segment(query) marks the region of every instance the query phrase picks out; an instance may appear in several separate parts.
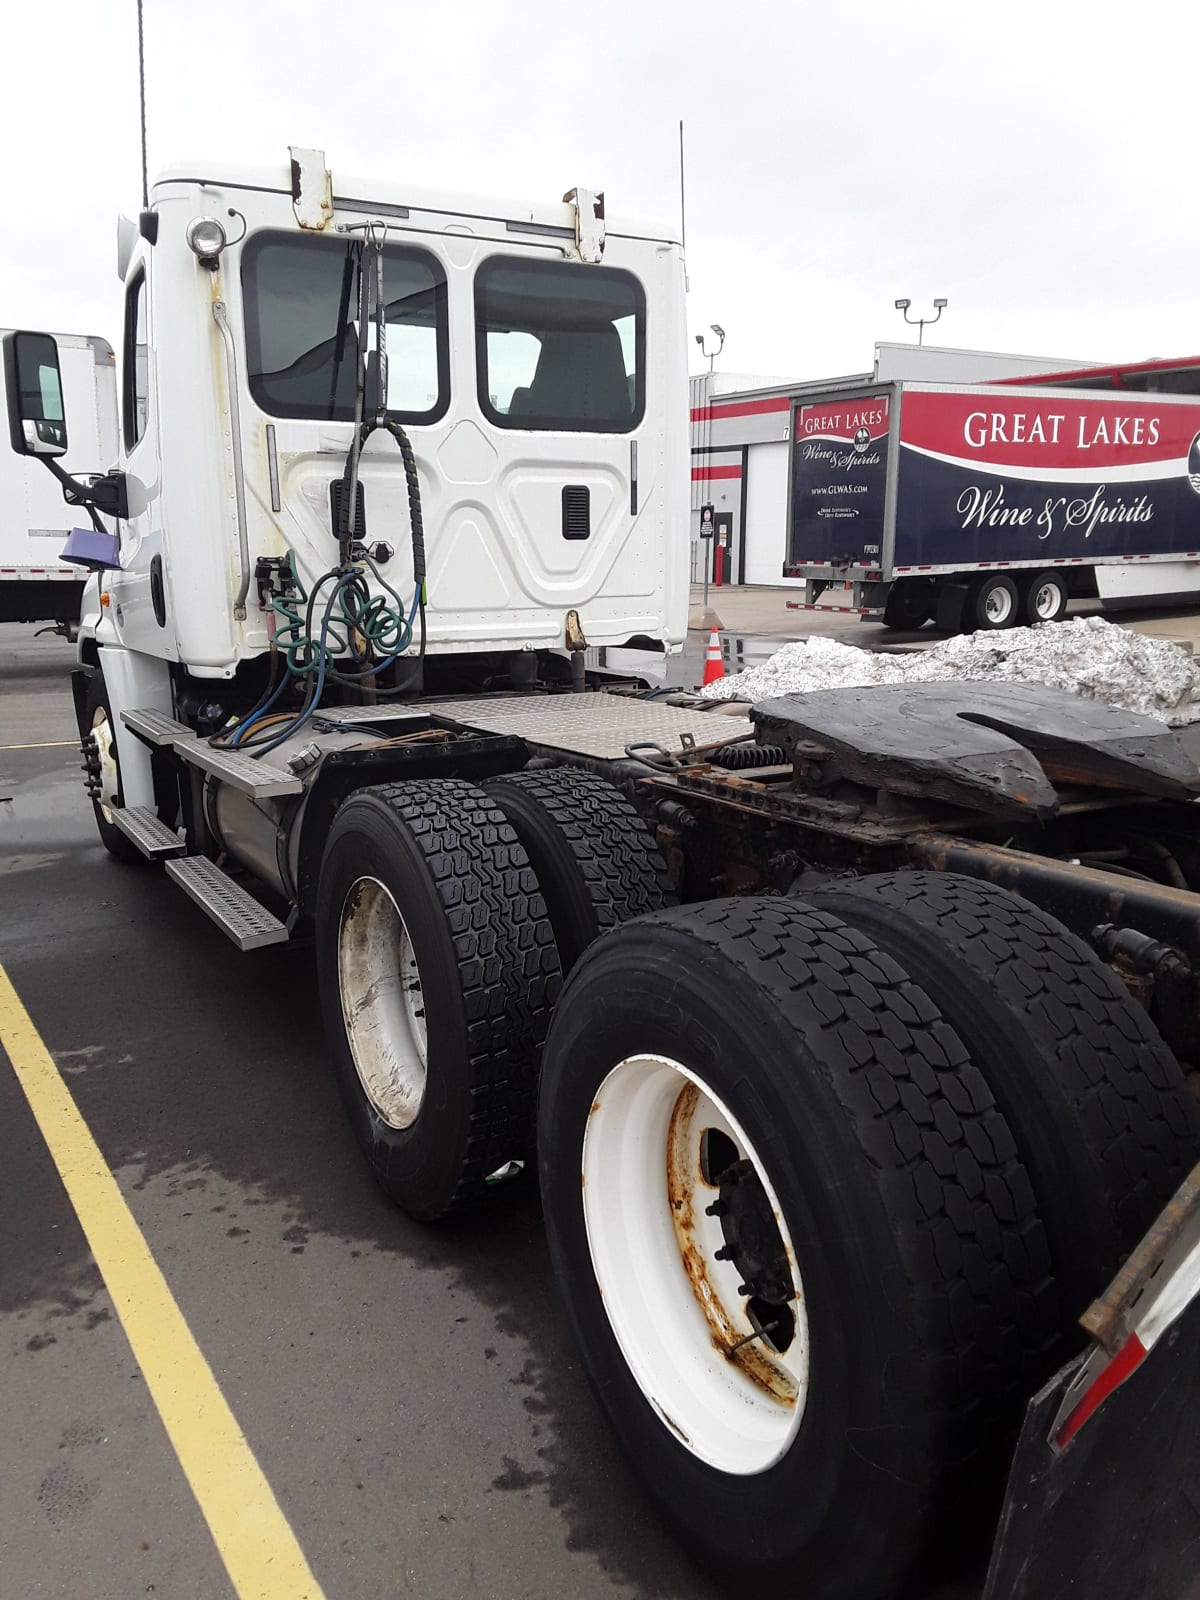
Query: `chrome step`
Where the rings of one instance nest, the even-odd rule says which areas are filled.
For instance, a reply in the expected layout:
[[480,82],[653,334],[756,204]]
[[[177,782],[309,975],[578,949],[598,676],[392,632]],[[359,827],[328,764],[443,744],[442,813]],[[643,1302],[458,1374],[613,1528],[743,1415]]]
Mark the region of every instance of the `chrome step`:
[[304,786],[301,780],[290,773],[234,750],[215,747],[204,740],[193,738],[180,738],[175,741],[176,752],[185,762],[198,767],[237,790],[260,797],[295,795],[303,792]]
[[185,854],[186,843],[151,810],[145,807],[126,807],[112,810],[113,824],[121,832],[150,860],[160,860]]
[[159,747],[177,744],[181,740],[195,740],[197,736],[193,730],[159,710],[150,708],[121,711],[121,719],[132,731],[149,743]]
[[195,855],[167,861],[166,870],[242,951],[288,941],[288,928],[207,857]]

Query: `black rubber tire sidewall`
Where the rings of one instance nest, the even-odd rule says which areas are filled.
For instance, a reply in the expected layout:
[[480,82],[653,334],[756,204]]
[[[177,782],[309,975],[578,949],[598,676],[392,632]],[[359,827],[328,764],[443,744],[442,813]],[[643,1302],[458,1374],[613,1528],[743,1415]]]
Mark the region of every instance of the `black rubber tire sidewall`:
[[[90,737],[95,711],[103,709],[112,731],[114,755],[117,771],[117,792],[115,798],[119,807],[124,807],[124,797],[121,779],[120,759],[112,713],[101,671],[95,668],[89,677],[84,704],[85,729],[82,735],[85,739]],[[115,859],[127,864],[144,864],[146,859],[133,843],[111,823],[105,819],[100,804],[93,799],[92,806],[98,833],[105,850]]]
[[[915,1229],[928,1244],[925,1220],[908,1215],[901,1191],[873,1175],[860,1141],[885,1136],[870,1116],[854,1125],[833,1076],[801,1045],[773,998],[746,985],[727,964],[684,940],[663,956],[661,934],[674,918],[721,909],[720,902],[644,918],[602,939],[587,952],[567,985],[548,1040],[539,1107],[539,1160],[549,1248],[566,1313],[591,1383],[629,1458],[662,1512],[701,1559],[729,1569],[748,1561],[742,1581],[780,1580],[790,1592],[858,1600],[887,1593],[928,1535],[950,1449],[937,1409],[954,1355],[928,1333],[909,1250]],[[579,1167],[583,1136],[597,1091],[610,1068],[629,1055],[662,1053],[694,1070],[732,1110],[771,1176],[798,1253],[810,1323],[812,1386],[799,1432],[784,1459],[766,1471],[742,1479],[714,1471],[677,1440],[653,1412],[625,1363],[596,1285],[586,1231]],[[755,1070],[771,1060],[782,1070]]]
[[[801,893],[804,901],[828,910],[859,928],[896,959],[936,1001],[986,1079],[1025,1160],[1052,1253],[1070,1338],[1075,1320],[1112,1275],[1200,1152],[1200,1143],[1189,1147],[1187,1128],[1200,1129],[1200,1115],[1165,1047],[1113,975],[1080,940],[1035,905],[990,884],[950,874],[902,873],[845,881],[825,891]],[[1080,993],[1080,1026],[1119,1028],[1110,1059],[1095,1054],[1088,1035],[1063,1032],[1054,995],[1028,1009],[1016,944],[1010,934],[993,948],[991,935],[973,941],[968,962],[948,898],[957,892],[970,898],[968,916],[983,919],[993,904],[1027,926],[1029,943],[1055,941],[1074,978],[1057,978]],[[916,908],[883,898],[893,886],[923,897]],[[1169,1147],[1158,1156],[1148,1145],[1156,1125]],[[1088,1004],[1078,987],[1083,972],[1096,989]]]
[[914,631],[922,629],[935,613],[937,602],[936,594],[928,584],[922,587],[895,582],[888,593],[882,620],[885,626],[895,630]]
[[[612,784],[591,773],[570,768],[548,768],[507,775],[489,781],[484,787],[511,823],[530,860],[544,897],[564,973],[569,972],[587,947],[608,927],[675,903],[675,897],[656,845],[638,812]],[[597,806],[604,814],[596,819]]]
[[[1069,591],[1066,581],[1061,574],[1047,570],[1022,580],[1020,597],[1021,609],[1021,621],[1028,626],[1061,620],[1065,614],[1069,597]],[[1034,598],[1039,589],[1048,583],[1053,583],[1060,592],[1062,602],[1057,605],[1053,617],[1043,618],[1034,613]]]
[[[988,632],[1005,630],[1016,625],[1020,619],[1020,596],[1016,585],[1010,577],[997,574],[988,574],[973,581],[969,588],[964,609],[964,625],[974,631]],[[1010,596],[1011,608],[1005,622],[994,623],[987,615],[985,604],[987,594],[997,588],[1003,588]]]
[[[539,895],[529,897],[533,876],[516,840],[501,847],[517,864],[494,878],[492,889],[503,877],[515,899],[530,898],[530,913],[522,930],[501,926],[494,904],[446,906],[421,845],[380,795],[367,789],[344,802],[327,839],[317,894],[316,947],[319,991],[335,1073],[354,1133],[377,1179],[393,1199],[412,1216],[429,1220],[478,1200],[484,1180],[507,1162],[533,1158],[539,1037],[532,1037],[512,1004],[506,1005],[496,973],[520,942],[530,978],[523,984],[529,1008],[544,1027],[558,987],[558,965]],[[354,881],[372,875],[390,891],[409,932],[421,979],[427,1026],[427,1079],[421,1108],[408,1128],[396,1129],[383,1120],[363,1089],[344,1024],[338,969],[338,943],[343,906]],[[463,852],[487,851],[494,841],[468,837],[464,826],[452,846]],[[441,789],[470,791],[500,831],[505,823],[472,785],[441,784]],[[454,940],[479,923],[486,924],[465,956]],[[486,1104],[490,1120],[481,1134],[481,1113]],[[467,994],[465,974],[477,983]]]

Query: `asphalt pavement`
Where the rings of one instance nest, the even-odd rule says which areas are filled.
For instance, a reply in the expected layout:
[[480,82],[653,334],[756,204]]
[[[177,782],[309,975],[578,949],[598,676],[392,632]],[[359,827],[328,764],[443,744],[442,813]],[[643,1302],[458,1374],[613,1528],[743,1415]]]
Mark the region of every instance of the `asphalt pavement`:
[[[0,625],[0,963],[26,1005],[327,1599],[550,1600],[628,1595],[654,1600],[746,1600],[744,1585],[719,1583],[684,1557],[655,1519],[603,1426],[560,1319],[535,1196],[502,1190],[483,1215],[430,1228],[408,1221],[374,1187],[348,1130],[324,1055],[311,951],[302,945],[240,954],[157,867],[118,865],[101,849],[82,789],[68,678],[73,648],[25,628]],[[0,1049],[0,1334],[5,1426],[0,1436],[0,1597],[63,1600],[229,1600],[235,1593],[27,1100]],[[731,666],[761,657],[781,639],[748,629],[729,643]],[[704,638],[668,664],[670,681],[697,681]]]
[[[660,1600],[715,1600],[727,1593],[680,1553],[649,1511],[597,1414],[559,1316],[536,1199],[503,1192],[482,1216],[430,1228],[407,1221],[374,1187],[348,1130],[323,1051],[310,950],[290,947],[241,955],[159,869],[114,863],[99,845],[81,786],[67,678],[71,648],[0,627],[0,938],[0,961],[33,1018],[329,1600],[648,1596]],[[5,1426],[0,1438],[0,1593],[8,1599],[125,1600],[148,1593],[173,1600],[227,1600],[233,1593],[49,1154],[12,1071],[0,1069],[0,1334]]]

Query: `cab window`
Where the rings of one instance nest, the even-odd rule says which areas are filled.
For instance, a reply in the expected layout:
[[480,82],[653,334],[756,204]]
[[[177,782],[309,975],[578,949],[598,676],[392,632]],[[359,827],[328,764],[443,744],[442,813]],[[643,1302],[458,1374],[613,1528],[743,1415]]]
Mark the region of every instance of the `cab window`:
[[[358,359],[358,291],[356,251],[344,240],[265,231],[251,238],[243,254],[242,270],[249,389],[262,411],[277,417],[352,420]],[[389,415],[402,422],[430,423],[444,414],[450,399],[445,276],[435,258],[425,251],[387,243],[384,249],[384,285]],[[373,251],[363,253],[368,270],[374,274]]]
[[638,426],[644,413],[645,294],[638,280],[623,270],[543,260],[494,257],[482,264],[475,280],[476,350],[479,404],[486,418],[502,428],[550,431],[627,432]]

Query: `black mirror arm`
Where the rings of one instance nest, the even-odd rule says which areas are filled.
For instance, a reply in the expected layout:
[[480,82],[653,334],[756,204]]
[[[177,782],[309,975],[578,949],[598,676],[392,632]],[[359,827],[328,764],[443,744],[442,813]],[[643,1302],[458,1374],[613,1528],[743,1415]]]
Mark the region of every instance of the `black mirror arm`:
[[95,520],[95,511],[124,521],[128,515],[125,475],[119,472],[105,474],[92,483],[87,484],[75,478],[50,457],[36,456],[60,483],[67,503],[87,508]]

